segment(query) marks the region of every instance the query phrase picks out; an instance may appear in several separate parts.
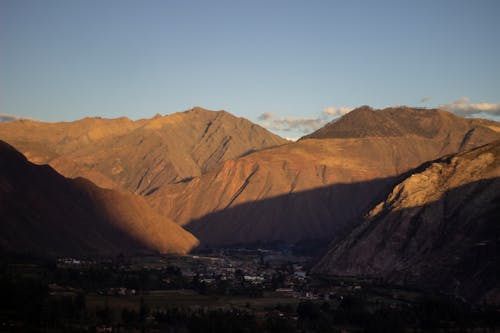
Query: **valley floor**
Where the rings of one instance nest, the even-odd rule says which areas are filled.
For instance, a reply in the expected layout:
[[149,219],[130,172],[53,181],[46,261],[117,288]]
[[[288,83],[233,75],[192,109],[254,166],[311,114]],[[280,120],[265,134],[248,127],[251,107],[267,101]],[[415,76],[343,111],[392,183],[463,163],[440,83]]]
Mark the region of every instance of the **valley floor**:
[[500,332],[500,307],[486,304],[474,305],[450,296],[387,285],[380,281],[356,277],[308,276],[308,269],[311,258],[294,255],[288,251],[266,250],[226,249],[193,256],[149,256],[105,258],[61,258],[54,260],[2,257],[0,263],[0,332],[249,332]]

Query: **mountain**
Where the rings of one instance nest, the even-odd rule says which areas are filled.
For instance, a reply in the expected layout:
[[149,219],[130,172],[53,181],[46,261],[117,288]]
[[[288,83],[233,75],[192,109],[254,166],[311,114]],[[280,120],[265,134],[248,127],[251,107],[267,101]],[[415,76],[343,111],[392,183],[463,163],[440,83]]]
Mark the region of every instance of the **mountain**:
[[[397,108],[378,110],[359,108],[316,133],[297,142],[259,151],[234,160],[226,161],[218,168],[199,177],[181,183],[164,185],[146,197],[149,203],[164,215],[182,224],[198,238],[203,245],[216,246],[233,244],[282,241],[292,243],[307,239],[330,239],[341,231],[352,226],[352,222],[379,200],[398,182],[401,175],[424,162],[471,147],[481,145],[500,138],[500,125],[495,122],[460,118],[446,111]],[[380,114],[386,120],[372,124],[373,119],[378,119]],[[359,132],[365,127],[370,130]]]
[[413,136],[438,140],[443,143],[443,147],[460,144],[460,150],[465,150],[477,146],[480,142],[496,140],[500,127],[497,122],[483,119],[468,119],[459,117],[447,111],[436,109],[423,109],[404,107],[388,108],[381,110],[374,110],[366,105],[354,110],[338,120],[328,124],[304,138],[353,138],[376,137],[396,137]]
[[160,216],[149,207],[142,197],[127,192],[102,189],[85,179],[79,178],[74,180],[65,178],[48,166],[41,166],[30,163],[25,157],[5,142],[0,141],[0,238],[0,250],[7,252],[19,252],[50,256],[73,255],[99,255],[144,252],[185,253],[198,244],[196,238],[168,219]]
[[224,111],[211,111],[196,107],[188,111],[134,121],[127,118],[110,119],[86,118],[78,121],[63,123],[47,123],[25,120],[0,124],[0,138],[12,145],[25,154],[32,162],[40,164],[49,164],[66,177],[86,177],[101,187],[125,189],[140,194],[144,194],[152,192],[162,185],[184,181],[212,170],[222,161],[233,159],[257,150],[286,143],[287,141],[275,135],[243,118],[238,118]]
[[412,284],[421,287],[434,288],[474,300],[486,299],[500,301],[500,219],[500,140],[464,153],[445,157],[426,165],[395,186],[386,199],[374,207],[367,215],[364,222],[343,239],[331,245],[330,249],[315,267],[315,272],[342,275],[366,275],[380,277],[396,283]]

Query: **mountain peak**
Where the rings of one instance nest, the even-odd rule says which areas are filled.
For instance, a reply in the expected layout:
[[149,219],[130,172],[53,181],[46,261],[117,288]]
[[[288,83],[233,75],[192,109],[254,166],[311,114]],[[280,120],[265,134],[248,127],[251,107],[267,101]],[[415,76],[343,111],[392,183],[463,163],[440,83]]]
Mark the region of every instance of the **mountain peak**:
[[389,137],[416,136],[430,138],[441,135],[452,135],[459,132],[467,132],[479,127],[486,132],[494,132],[494,130],[483,124],[481,120],[463,118],[446,111],[437,109],[414,108],[405,106],[394,107],[377,110],[371,108],[367,106],[363,106],[354,110],[337,120],[328,124],[303,138],[325,139],[333,138]]
[[200,114],[209,113],[227,113],[226,111],[222,110],[210,110],[199,106],[195,106],[181,113],[202,113]]
[[375,109],[374,109],[368,105],[365,105],[358,107],[354,109],[345,115],[353,114],[357,114],[370,113],[375,112]]

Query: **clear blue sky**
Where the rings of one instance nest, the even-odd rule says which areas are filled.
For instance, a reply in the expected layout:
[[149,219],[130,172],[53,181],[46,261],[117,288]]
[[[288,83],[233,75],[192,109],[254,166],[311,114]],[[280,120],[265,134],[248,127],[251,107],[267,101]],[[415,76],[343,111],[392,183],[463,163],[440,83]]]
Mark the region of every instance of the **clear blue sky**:
[[470,97],[470,103],[500,103],[500,1],[467,0],[393,1],[244,1],[92,0],[0,0],[0,112],[49,121],[72,120],[88,116],[144,118],[184,110],[196,105],[215,110],[222,109],[254,121],[264,112],[274,113],[273,118],[296,117],[318,117],[325,107],[351,107],[367,104],[377,108],[395,105],[434,106],[450,103],[462,97]]

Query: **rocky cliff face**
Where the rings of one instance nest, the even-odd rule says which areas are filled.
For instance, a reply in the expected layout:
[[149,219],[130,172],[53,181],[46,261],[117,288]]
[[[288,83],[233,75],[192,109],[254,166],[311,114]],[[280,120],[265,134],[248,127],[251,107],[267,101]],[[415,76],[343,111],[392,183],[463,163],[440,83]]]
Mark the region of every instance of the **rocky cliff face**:
[[189,111],[135,121],[125,118],[111,119],[89,118],[67,123],[46,123],[24,120],[10,123],[0,124],[0,139],[8,142],[21,151],[34,163],[49,164],[66,177],[86,177],[102,187],[125,189],[138,194],[146,194],[156,190],[161,185],[178,182],[195,177],[214,169],[220,162],[247,154],[253,151],[286,143],[287,141],[242,118],[238,118],[224,111],[213,112],[200,108],[194,108]]
[[[225,245],[239,243],[267,242],[276,241],[294,242],[305,239],[330,238],[336,235],[338,231],[350,227],[355,219],[365,212],[397,182],[400,175],[426,161],[500,138],[499,127],[495,122],[465,119],[444,111],[401,108],[377,111],[365,108],[353,111],[337,122],[327,125],[328,135],[313,135],[298,142],[260,151],[238,159],[226,162],[218,169],[183,183],[166,185],[146,197],[149,203],[165,215],[179,222],[192,232],[206,245]],[[383,121],[371,121],[383,117]],[[366,132],[358,132],[366,126]]]
[[445,157],[427,165],[395,186],[389,196],[373,208],[367,215],[364,222],[343,239],[332,244],[328,252],[315,267],[316,272],[340,275],[369,275],[381,277],[393,282],[409,284],[438,289],[474,300],[485,298],[500,300],[500,268],[500,204],[500,140],[490,144],[462,153]]
[[143,198],[127,192],[101,189],[87,180],[81,178],[73,180],[65,178],[54,171],[51,167],[34,165],[12,147],[0,140],[0,250],[7,252],[29,253],[41,256],[84,255],[114,255],[120,253],[153,252],[172,253],[186,253],[198,244],[195,237],[167,218],[161,217],[149,207]]

